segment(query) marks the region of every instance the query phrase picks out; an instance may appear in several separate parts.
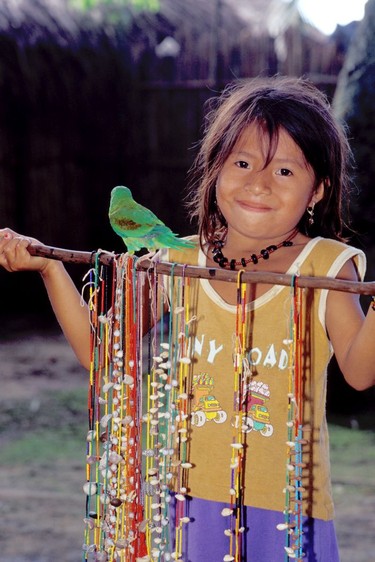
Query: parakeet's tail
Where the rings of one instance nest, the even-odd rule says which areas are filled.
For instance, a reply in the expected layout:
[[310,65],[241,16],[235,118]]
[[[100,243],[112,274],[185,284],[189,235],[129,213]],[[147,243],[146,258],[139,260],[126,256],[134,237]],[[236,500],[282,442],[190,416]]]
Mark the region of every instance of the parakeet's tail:
[[151,246],[156,249],[161,248],[173,248],[177,249],[182,248],[191,248],[195,247],[195,243],[189,239],[179,238],[167,227],[163,226],[157,226],[152,230],[151,245],[149,242],[148,247],[150,248]]
[[162,248],[173,248],[177,249],[182,248],[194,248],[195,243],[187,239],[179,238],[171,231],[165,227],[163,227],[160,232],[154,235],[150,235],[140,238],[133,239],[130,237],[122,237],[124,243],[125,243],[128,254],[134,254],[134,252],[140,251],[143,247],[151,251],[155,251]]
[[195,247],[195,243],[187,239],[172,237],[170,243],[168,243],[168,247],[173,248],[193,248]]

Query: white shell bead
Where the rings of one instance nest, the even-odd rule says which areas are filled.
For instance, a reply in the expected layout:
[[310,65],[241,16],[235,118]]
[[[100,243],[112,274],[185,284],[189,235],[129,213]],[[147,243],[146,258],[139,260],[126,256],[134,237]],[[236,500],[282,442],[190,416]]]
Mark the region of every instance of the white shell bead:
[[186,364],[191,364],[191,359],[188,357],[182,357],[180,360],[181,363]]
[[96,484],[91,482],[88,482],[83,485],[83,490],[85,494],[89,496],[94,495],[96,494],[97,490],[97,486]]
[[104,428],[106,428],[110,419],[111,419],[112,415],[113,414],[107,414],[103,416],[100,422],[100,425]]
[[112,382],[107,382],[109,383],[104,384],[102,388],[103,392],[105,393],[109,391],[109,389],[113,387],[114,385],[114,383]]
[[171,362],[169,361],[163,363],[162,364],[161,362],[159,366],[164,369],[168,369],[171,368]]
[[225,516],[229,516],[232,515],[233,511],[233,509],[229,508],[223,508],[221,512],[221,515],[225,517]]
[[163,358],[159,356],[154,356],[153,359],[156,363],[161,363],[163,360]]
[[117,464],[121,462],[122,458],[123,457],[115,452],[111,452],[109,455],[108,459],[110,463]]
[[243,448],[243,444],[239,443],[232,443],[231,446],[233,448],[239,450]]
[[182,307],[177,307],[174,309],[174,313],[176,314],[180,314],[180,313],[184,312],[184,307],[180,306]]

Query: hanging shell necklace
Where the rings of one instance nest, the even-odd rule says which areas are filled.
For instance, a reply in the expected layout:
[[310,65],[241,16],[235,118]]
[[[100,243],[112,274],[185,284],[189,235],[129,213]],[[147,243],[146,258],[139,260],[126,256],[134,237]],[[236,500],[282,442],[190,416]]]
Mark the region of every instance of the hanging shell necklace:
[[260,259],[269,260],[270,254],[282,247],[289,247],[293,245],[293,240],[299,231],[296,227],[292,232],[284,241],[276,245],[273,244],[259,251],[259,254],[253,254],[248,258],[243,257],[238,261],[225,257],[222,251],[226,242],[225,237],[214,241],[212,250],[213,256],[213,260],[222,268],[233,270],[240,266],[245,267],[250,263],[257,264]]

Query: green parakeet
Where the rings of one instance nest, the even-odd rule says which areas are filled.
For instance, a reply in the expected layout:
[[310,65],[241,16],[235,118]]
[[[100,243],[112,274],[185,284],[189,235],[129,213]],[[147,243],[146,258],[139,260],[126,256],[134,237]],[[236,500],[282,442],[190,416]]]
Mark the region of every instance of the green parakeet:
[[187,240],[180,239],[160,220],[148,209],[134,201],[132,194],[129,188],[122,186],[118,186],[112,189],[109,212],[109,217],[110,223],[113,229],[123,240],[130,254],[134,253],[142,248],[146,248],[150,251],[161,248],[176,248],[193,247],[194,243]]

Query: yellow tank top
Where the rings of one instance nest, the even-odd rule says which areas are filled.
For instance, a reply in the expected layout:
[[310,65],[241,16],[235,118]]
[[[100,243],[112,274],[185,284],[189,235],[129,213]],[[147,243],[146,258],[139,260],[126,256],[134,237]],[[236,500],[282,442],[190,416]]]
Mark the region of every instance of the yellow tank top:
[[[191,496],[225,502],[229,501],[231,444],[235,420],[233,416],[233,356],[236,313],[236,307],[225,302],[215,291],[208,280],[193,280],[191,312],[196,318],[191,336],[192,368],[190,382],[191,400],[190,404],[189,459],[193,466],[189,471],[188,492]],[[280,512],[285,508],[286,441],[287,437],[288,347],[291,299],[289,287],[274,286],[247,307],[248,334],[246,354],[252,373],[246,435],[246,447],[244,504]],[[305,315],[303,329],[303,423],[312,428],[304,454],[304,513],[327,521],[333,517],[333,507],[330,479],[329,442],[325,412],[327,367],[333,352],[325,328],[325,311],[327,291],[304,289]],[[338,242],[318,237],[309,242],[286,273],[313,276],[335,277],[346,261],[354,258],[361,278],[364,274],[365,260],[362,251]],[[201,249],[197,248],[180,251],[172,250],[161,252],[160,260],[204,266],[207,260]]]

